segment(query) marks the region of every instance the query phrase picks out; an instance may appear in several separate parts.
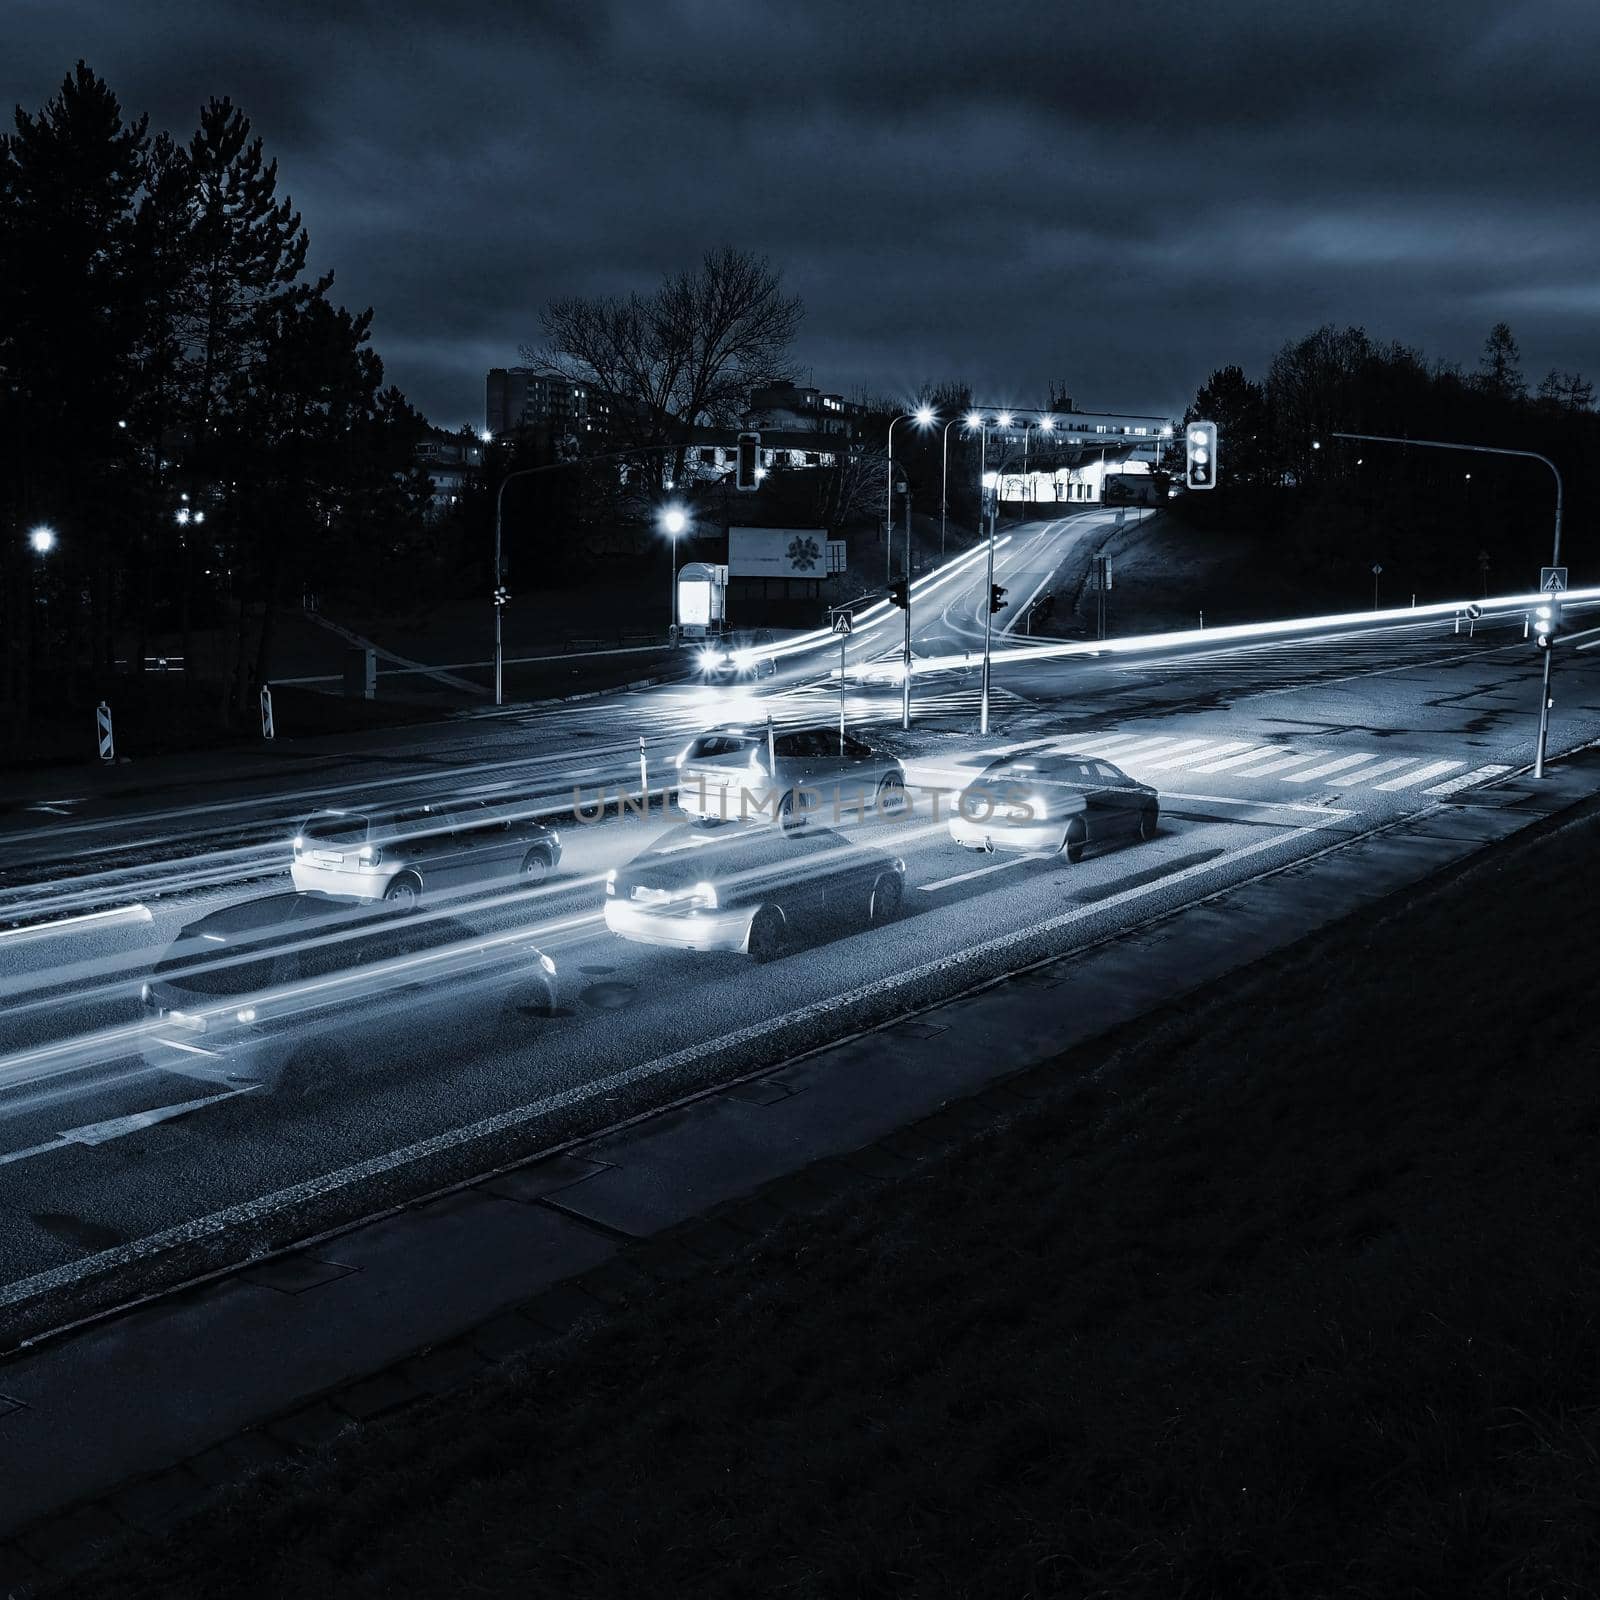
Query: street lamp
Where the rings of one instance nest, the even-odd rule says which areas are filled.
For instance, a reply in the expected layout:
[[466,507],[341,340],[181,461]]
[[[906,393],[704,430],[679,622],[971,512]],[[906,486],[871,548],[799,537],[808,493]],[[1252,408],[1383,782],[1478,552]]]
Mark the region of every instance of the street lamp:
[[677,564],[676,545],[678,536],[686,530],[688,518],[680,506],[669,506],[663,510],[660,519],[661,528],[668,535],[671,542],[671,579],[670,608],[671,638],[675,640],[677,636],[678,619],[676,577]]
[[[1460,443],[1336,431],[1330,433],[1330,437],[1366,442],[1373,442],[1518,457],[1540,461],[1551,471],[1555,479],[1554,533],[1551,567],[1559,567],[1561,542],[1564,489],[1560,471],[1549,457],[1534,451]],[[1552,651],[1544,651],[1539,721],[1534,771],[1534,779],[1542,779],[1547,744],[1550,676]],[[1320,450],[1320,441],[1312,440],[1312,450]]]
[[30,546],[34,552],[42,557],[48,555],[57,545],[57,536],[54,530],[46,524],[40,524],[31,529],[28,536]]
[[885,547],[886,571],[886,588],[891,580],[894,470],[893,465],[893,440],[894,428],[900,421],[911,420],[924,429],[935,421],[935,415],[930,407],[923,405],[911,412],[898,415],[889,424],[887,448],[888,459],[886,490]]

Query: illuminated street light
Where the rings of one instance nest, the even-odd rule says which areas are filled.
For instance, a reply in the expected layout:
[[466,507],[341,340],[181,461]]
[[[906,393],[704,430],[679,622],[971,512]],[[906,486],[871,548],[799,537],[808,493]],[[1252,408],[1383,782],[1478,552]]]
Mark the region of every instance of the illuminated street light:
[[1008,411],[1004,411],[999,414],[997,421],[998,426],[1003,429],[1009,429],[1013,424],[1012,414]]
[[892,533],[894,520],[893,503],[894,470],[893,443],[894,428],[900,421],[912,420],[920,427],[926,428],[935,420],[933,411],[925,405],[917,408],[914,412],[901,414],[892,419],[888,427],[885,535],[886,587],[891,580]]
[[46,555],[56,547],[57,536],[54,530],[47,525],[41,524],[31,529],[28,536],[29,543],[34,552],[42,556]]
[[175,520],[180,525],[187,525],[191,519],[191,513],[187,507],[180,507],[175,514]]
[[1038,424],[1042,431],[1048,432],[1053,431],[1054,425],[1054,420],[1051,415],[1047,414],[1040,419]]
[[678,623],[677,582],[676,578],[677,564],[676,546],[678,538],[685,530],[689,521],[686,514],[680,506],[668,506],[662,511],[660,521],[661,529],[668,535],[671,543],[670,613],[671,629],[669,637],[676,642]]

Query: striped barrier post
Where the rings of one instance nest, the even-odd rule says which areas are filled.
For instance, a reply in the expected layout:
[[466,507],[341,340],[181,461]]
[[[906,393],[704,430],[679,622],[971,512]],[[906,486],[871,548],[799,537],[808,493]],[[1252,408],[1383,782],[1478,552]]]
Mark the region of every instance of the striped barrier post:
[[275,731],[271,691],[269,686],[263,686],[260,692],[260,709],[263,740],[275,739]]
[[105,763],[115,763],[112,712],[107,702],[103,701],[98,704],[96,711],[98,749],[99,757]]

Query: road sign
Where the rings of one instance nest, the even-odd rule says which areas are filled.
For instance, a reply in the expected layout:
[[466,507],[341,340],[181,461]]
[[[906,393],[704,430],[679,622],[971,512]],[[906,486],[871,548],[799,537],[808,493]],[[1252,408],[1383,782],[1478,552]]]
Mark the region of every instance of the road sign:
[[832,632],[837,635],[850,635],[852,631],[852,613],[846,609],[834,613],[832,624]]
[[1381,564],[1375,564],[1372,567],[1372,571],[1375,576],[1381,575],[1383,568]]
[[1539,589],[1541,593],[1565,593],[1568,588],[1568,568],[1562,567],[1542,567]]
[[1482,613],[1482,606],[1476,603],[1469,603],[1465,608],[1465,612],[1469,619],[1477,619],[1481,617]]
[[96,712],[99,758],[108,763],[115,761],[114,750],[112,714],[108,704],[103,701],[98,704]]

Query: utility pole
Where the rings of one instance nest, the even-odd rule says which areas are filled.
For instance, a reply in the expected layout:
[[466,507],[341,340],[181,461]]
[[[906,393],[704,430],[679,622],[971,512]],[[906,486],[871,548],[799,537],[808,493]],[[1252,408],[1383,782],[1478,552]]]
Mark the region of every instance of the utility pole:
[[990,709],[991,647],[993,610],[992,606],[994,566],[996,505],[998,498],[998,484],[989,507],[989,525],[986,567],[986,587],[984,593],[984,648],[981,677],[980,734],[986,735],[989,731]]

